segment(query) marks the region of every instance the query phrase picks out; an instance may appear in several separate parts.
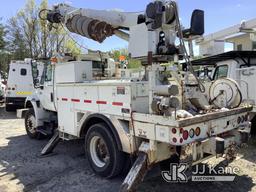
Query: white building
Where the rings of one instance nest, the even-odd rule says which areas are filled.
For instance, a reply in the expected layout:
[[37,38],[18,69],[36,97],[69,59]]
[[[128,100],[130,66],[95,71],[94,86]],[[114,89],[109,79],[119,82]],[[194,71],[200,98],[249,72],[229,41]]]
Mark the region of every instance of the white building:
[[250,33],[244,33],[246,34],[241,34],[237,36],[226,39],[226,42],[233,43],[233,50],[238,51],[256,51],[256,34]]

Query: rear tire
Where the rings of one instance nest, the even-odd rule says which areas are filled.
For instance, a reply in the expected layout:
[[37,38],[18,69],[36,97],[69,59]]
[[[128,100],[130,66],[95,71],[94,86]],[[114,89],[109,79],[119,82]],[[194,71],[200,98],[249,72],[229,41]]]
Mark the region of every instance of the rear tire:
[[32,107],[31,109],[29,109],[25,115],[25,126],[27,134],[31,139],[41,139],[45,136],[38,132],[37,133],[36,126],[36,119],[35,115],[34,110]]
[[107,125],[103,124],[104,123],[100,123],[98,124],[92,125],[89,129],[87,134],[85,138],[85,144],[86,154],[91,167],[96,174],[107,178],[112,178],[120,174],[123,168],[125,158],[125,154],[123,152],[119,151],[116,143],[112,134],[108,129]]

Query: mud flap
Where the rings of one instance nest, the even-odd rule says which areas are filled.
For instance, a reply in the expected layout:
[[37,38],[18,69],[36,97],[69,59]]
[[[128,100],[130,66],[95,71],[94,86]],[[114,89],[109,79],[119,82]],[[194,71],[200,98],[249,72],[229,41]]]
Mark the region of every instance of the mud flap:
[[143,180],[148,170],[148,157],[146,153],[142,152],[140,152],[137,159],[133,165],[131,169],[125,179],[120,188],[119,192],[131,192],[135,191],[137,187]]
[[57,130],[53,136],[46,145],[41,152],[41,156],[44,156],[49,154],[53,152],[54,148],[56,147],[60,140],[59,133]]

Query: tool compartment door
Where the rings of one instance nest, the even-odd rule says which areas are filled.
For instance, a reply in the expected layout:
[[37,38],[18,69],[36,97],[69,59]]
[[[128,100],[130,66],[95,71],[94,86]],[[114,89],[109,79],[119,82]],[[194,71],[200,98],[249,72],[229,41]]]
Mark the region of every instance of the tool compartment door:
[[74,108],[74,104],[72,101],[74,93],[74,89],[73,86],[57,85],[57,97],[58,103],[57,101],[58,107],[58,115],[59,129],[61,132],[68,133],[68,134],[76,136],[76,132],[74,120],[75,115]]

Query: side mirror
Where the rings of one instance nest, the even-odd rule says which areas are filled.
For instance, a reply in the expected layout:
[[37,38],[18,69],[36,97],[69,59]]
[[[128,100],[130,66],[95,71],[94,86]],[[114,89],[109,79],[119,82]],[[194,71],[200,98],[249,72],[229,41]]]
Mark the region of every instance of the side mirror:
[[202,10],[194,10],[192,15],[191,22],[191,26],[190,31],[192,35],[203,35],[204,33],[204,11]]
[[204,28],[204,12],[203,10],[199,10],[197,9],[193,11],[191,19],[191,25],[189,29],[187,29],[183,30],[183,34],[184,38],[188,38],[192,36],[194,36],[203,35],[205,31]]

